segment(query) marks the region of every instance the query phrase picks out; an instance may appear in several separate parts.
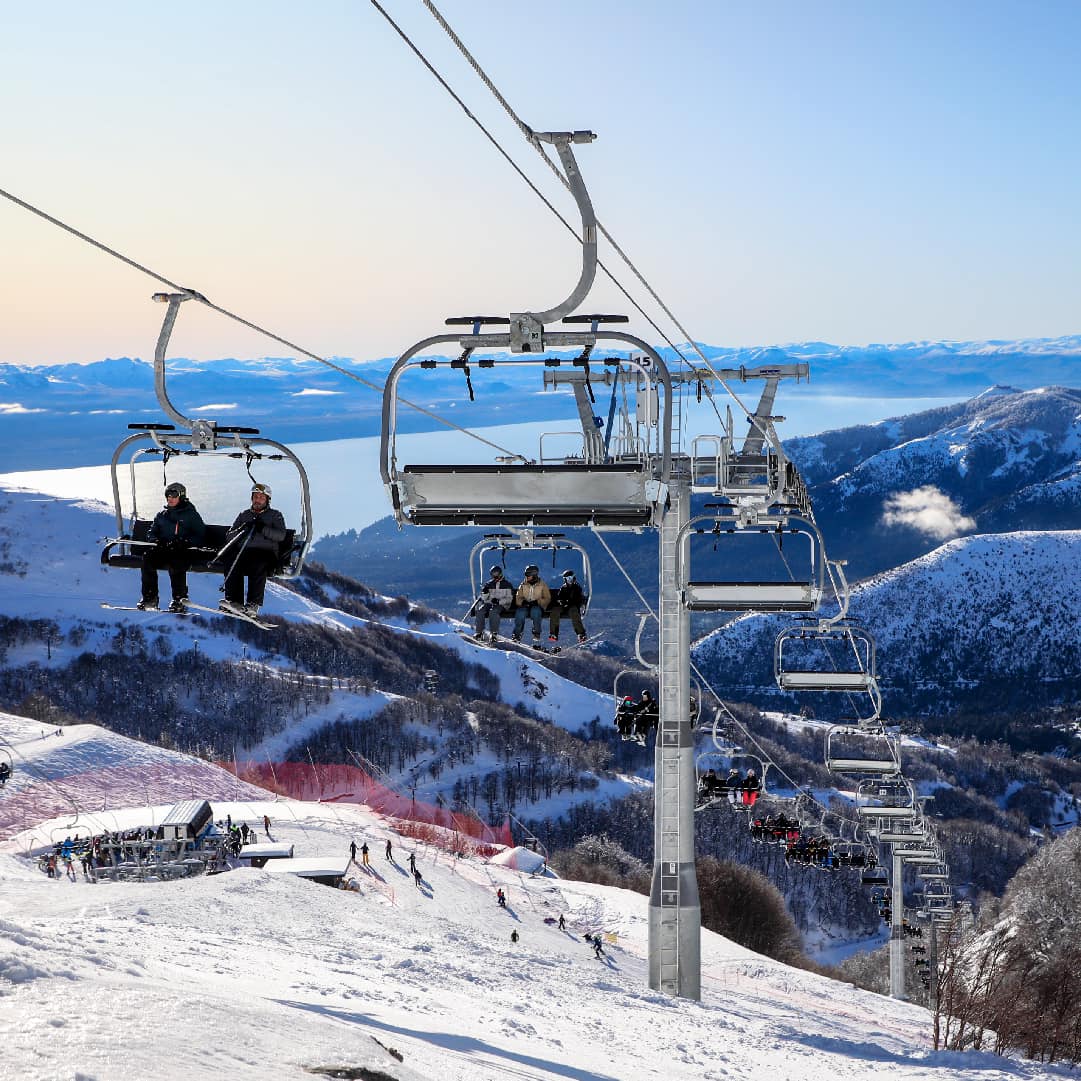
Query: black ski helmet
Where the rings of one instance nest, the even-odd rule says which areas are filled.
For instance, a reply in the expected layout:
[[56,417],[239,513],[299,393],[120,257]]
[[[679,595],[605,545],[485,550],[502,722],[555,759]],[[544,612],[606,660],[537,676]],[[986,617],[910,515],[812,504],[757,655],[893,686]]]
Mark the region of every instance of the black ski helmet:
[[539,576],[539,567],[536,565],[531,564],[531,565],[526,566],[524,573],[526,576],[535,575]]
[[490,568],[489,573],[492,578],[497,576],[501,577],[503,576],[503,572],[502,568],[498,565],[494,565]]
[[569,578],[573,578],[576,576],[573,570],[568,569],[563,572],[562,576],[564,579]]
[[186,500],[186,487],[182,484],[178,482],[171,482],[165,489],[164,493],[165,497],[175,496],[182,500]]

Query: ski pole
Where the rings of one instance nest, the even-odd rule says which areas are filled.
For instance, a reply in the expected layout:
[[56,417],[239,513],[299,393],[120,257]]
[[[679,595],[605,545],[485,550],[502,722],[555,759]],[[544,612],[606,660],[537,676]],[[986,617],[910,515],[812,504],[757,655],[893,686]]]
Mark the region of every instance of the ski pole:
[[239,561],[240,557],[246,548],[248,542],[253,534],[254,528],[254,521],[244,537],[244,542],[240,547],[234,560],[231,566],[224,576],[222,585],[219,588],[219,592],[224,592],[226,587],[225,584],[228,579],[233,573]]

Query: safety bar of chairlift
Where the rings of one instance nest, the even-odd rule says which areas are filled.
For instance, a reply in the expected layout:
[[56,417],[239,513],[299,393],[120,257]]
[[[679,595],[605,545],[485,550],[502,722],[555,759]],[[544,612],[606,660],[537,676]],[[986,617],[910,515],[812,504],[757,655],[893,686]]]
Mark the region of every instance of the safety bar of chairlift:
[[[396,442],[397,438],[398,383],[406,368],[422,363],[415,359],[419,353],[437,345],[453,343],[472,349],[509,349],[512,341],[509,334],[478,334],[469,335],[453,334],[435,335],[416,343],[400,356],[389,372],[384,387],[382,410],[382,429],[380,451],[380,470],[384,485],[394,493],[397,474]],[[654,348],[638,337],[617,332],[598,330],[590,333],[553,331],[545,334],[546,348],[550,350],[566,346],[589,346],[601,340],[623,342],[644,353],[654,365],[655,374],[664,389],[665,397],[660,436],[660,453],[661,465],[656,478],[663,486],[668,484],[671,471],[672,380],[666,364]],[[499,358],[497,363],[533,366],[543,365],[544,360],[537,354]],[[653,387],[653,377],[644,363],[633,359],[620,359],[619,364],[636,367],[646,382],[647,392]],[[452,360],[427,362],[437,365],[450,367]],[[399,514],[399,507],[395,503],[395,513]]]
[[[689,550],[691,537],[697,533],[696,526],[702,522],[722,522],[722,518],[716,515],[700,515],[689,520],[681,529],[677,539],[679,566],[679,582],[684,606],[693,611],[737,611],[758,612],[815,611],[820,603],[824,591],[823,538],[816,524],[795,514],[785,514],[783,529],[807,537],[811,546],[811,564],[813,573],[809,580],[765,583],[691,580]],[[725,533],[773,535],[774,527],[761,525],[741,526],[737,524],[723,529]],[[789,522],[797,522],[801,528],[790,527]]]
[[[296,469],[300,480],[301,512],[302,519],[300,527],[294,531],[294,536],[300,538],[300,548],[297,558],[302,566],[312,542],[312,520],[309,481],[305,467],[289,448],[278,442],[261,436],[246,443],[234,436],[235,443],[242,449],[252,444],[273,447],[292,463]],[[119,486],[118,467],[121,455],[130,445],[148,440],[161,447],[156,431],[147,430],[128,437],[121,442],[114,452],[110,465],[110,472],[117,532],[117,536],[112,543],[124,543],[134,546],[145,546],[147,542],[134,541],[124,537],[125,529]],[[135,460],[136,456],[145,452],[140,450],[131,456],[128,465],[131,482],[132,510],[136,511]],[[192,433],[172,432],[167,436],[171,443],[191,443]]]

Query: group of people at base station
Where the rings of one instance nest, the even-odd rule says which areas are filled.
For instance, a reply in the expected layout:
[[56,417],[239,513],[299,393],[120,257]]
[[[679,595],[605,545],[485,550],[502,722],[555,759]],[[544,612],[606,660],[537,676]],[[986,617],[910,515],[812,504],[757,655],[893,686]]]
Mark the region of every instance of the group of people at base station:
[[792,845],[799,841],[801,836],[800,822],[782,814],[754,818],[750,825],[751,839],[756,842]]
[[635,740],[644,745],[649,731],[657,726],[659,721],[659,705],[649,689],[645,688],[640,693],[640,700],[636,702],[632,695],[624,696],[618,704],[614,721],[620,736],[623,740]]
[[508,580],[501,566],[492,566],[472,609],[477,639],[496,641],[499,636],[501,619],[514,617],[513,641],[521,642],[527,619],[531,622],[534,646],[541,643],[542,621],[546,616],[549,621],[548,643],[558,643],[561,621],[569,617],[579,644],[589,637],[581,616],[588,599],[573,570],[563,571],[561,585],[553,592],[540,576],[539,566],[531,564],[525,568],[523,580],[515,589]]
[[747,770],[746,775],[742,775],[738,769],[733,767],[724,778],[712,767],[700,778],[698,795],[700,803],[725,798],[734,806],[753,807],[761,792],[761,781],[753,767]]
[[[270,505],[272,493],[270,485],[255,483],[251,490],[251,504],[238,515],[228,533],[227,544],[222,550],[221,561],[225,574],[225,598],[219,606],[221,610],[255,619],[263,603],[266,579],[279,563],[279,545],[288,536],[284,516]],[[142,562],[142,590],[138,610],[153,610],[159,607],[158,570],[168,570],[172,596],[169,611],[183,612],[188,599],[187,572],[199,553],[207,529],[183,483],[170,483],[165,490],[166,507],[154,517],[148,536],[154,547],[146,549]],[[247,598],[245,602],[245,577],[247,581]]]

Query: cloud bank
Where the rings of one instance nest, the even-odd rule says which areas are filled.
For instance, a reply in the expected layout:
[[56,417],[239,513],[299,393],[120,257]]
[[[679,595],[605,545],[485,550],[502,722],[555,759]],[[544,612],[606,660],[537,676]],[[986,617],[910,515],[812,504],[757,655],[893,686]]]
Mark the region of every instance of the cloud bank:
[[927,485],[905,492],[895,494],[886,501],[882,521],[884,525],[900,525],[914,528],[925,534],[941,540],[946,540],[976,528],[976,523],[974,519],[963,514],[952,498],[933,485]]

